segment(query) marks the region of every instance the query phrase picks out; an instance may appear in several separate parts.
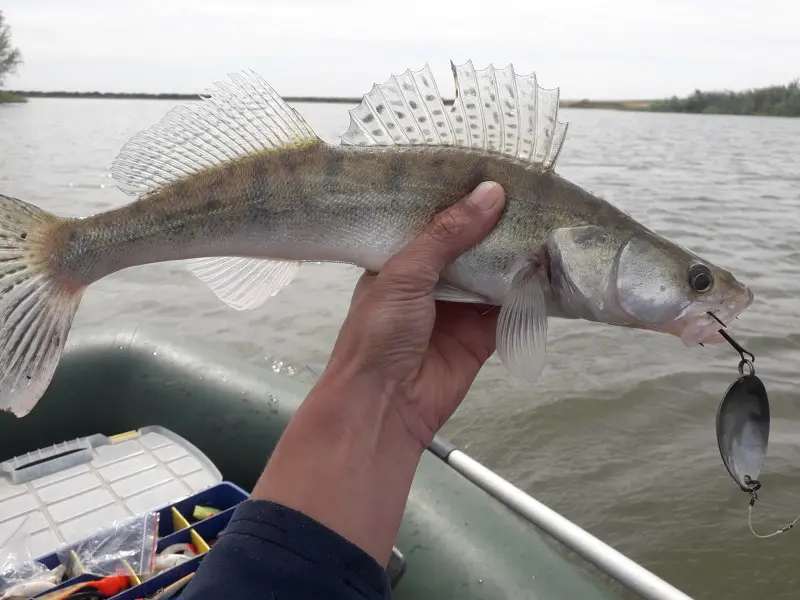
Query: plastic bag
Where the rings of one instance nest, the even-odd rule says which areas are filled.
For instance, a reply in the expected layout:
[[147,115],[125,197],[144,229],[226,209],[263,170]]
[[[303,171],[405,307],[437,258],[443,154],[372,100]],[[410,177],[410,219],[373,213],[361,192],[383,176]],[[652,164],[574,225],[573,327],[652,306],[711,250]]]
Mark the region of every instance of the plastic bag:
[[136,517],[115,522],[111,526],[91,535],[77,543],[58,550],[57,555],[61,563],[67,567],[71,573],[83,572],[100,576],[123,574],[130,574],[131,569],[138,575],[144,575],[153,571],[155,561],[159,519],[159,513],[147,513]]
[[4,595],[5,591],[23,582],[40,579],[50,573],[46,566],[34,560],[30,547],[31,533],[29,527],[29,515],[25,518],[6,540],[0,540],[0,598]]

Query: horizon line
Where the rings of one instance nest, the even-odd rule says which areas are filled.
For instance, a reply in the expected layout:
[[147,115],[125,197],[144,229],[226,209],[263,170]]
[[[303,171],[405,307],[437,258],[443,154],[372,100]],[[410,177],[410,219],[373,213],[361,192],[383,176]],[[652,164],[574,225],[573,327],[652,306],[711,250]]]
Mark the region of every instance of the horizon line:
[[[36,90],[10,90],[0,90],[10,94],[25,97],[82,98],[148,99],[199,100],[206,95],[203,93],[188,93],[166,92],[151,93],[145,92],[102,92],[98,91]],[[287,96],[281,96],[285,102],[312,103],[344,103],[359,104],[364,97],[348,96]],[[642,104],[655,102],[655,99],[618,99],[596,100],[588,98],[580,99],[560,99],[560,106],[571,106],[584,103],[601,104]],[[454,104],[454,98],[444,98],[443,103],[448,106]]]

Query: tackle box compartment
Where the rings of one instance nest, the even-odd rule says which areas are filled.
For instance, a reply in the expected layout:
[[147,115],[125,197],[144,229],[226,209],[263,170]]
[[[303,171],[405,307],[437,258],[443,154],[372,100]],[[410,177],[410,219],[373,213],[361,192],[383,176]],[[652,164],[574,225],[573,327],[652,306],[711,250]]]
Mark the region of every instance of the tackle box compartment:
[[[159,516],[159,530],[156,546],[156,554],[176,543],[191,543],[199,552],[198,556],[176,566],[165,570],[150,578],[143,581],[134,573],[130,573],[132,586],[111,598],[115,600],[134,600],[145,598],[195,572],[207,552],[230,521],[236,506],[248,498],[248,493],[229,482],[222,482],[214,486],[155,511]],[[218,513],[200,520],[189,520],[195,506],[213,507]],[[80,582],[102,579],[93,575],[83,575],[60,583],[56,589],[66,588]],[[57,551],[36,559],[51,569],[57,567],[60,563]],[[161,530],[165,521],[169,526],[167,531]],[[37,598],[51,594],[52,590],[35,597]]]

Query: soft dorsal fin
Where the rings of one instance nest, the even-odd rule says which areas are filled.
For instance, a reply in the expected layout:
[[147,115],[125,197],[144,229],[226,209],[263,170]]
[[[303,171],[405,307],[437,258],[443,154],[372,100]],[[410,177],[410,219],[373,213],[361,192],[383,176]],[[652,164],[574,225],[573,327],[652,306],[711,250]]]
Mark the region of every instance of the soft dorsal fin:
[[125,193],[139,195],[186,176],[222,163],[243,158],[268,151],[319,141],[318,137],[298,112],[289,106],[264,79],[252,71],[229,74],[230,81],[217,83],[201,97],[201,101],[175,106],[157,123],[148,129],[138,133],[125,144],[112,165],[111,173]]
[[536,74],[518,75],[511,64],[503,70],[492,66],[476,71],[470,60],[459,67],[451,62],[455,83],[455,101],[451,110],[446,108],[428,65],[418,71],[407,70],[401,75],[392,77],[383,84],[375,84],[357,108],[350,111],[350,126],[341,138],[343,144],[369,146],[413,145],[447,145],[495,152],[552,170],[563,146],[568,124],[558,121],[559,88],[545,89],[538,85]]

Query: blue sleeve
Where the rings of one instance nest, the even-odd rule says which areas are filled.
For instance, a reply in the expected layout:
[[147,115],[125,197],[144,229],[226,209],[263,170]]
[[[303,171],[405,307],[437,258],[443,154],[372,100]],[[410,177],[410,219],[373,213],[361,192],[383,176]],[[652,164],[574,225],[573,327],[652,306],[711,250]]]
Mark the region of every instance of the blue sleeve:
[[370,555],[325,526],[303,514],[278,504],[266,501],[248,500],[237,507],[229,524],[202,562],[190,583],[181,595],[181,600],[217,600],[223,598],[234,600],[249,600],[260,598],[291,600],[324,598],[328,600],[387,600],[392,597],[387,572]]

